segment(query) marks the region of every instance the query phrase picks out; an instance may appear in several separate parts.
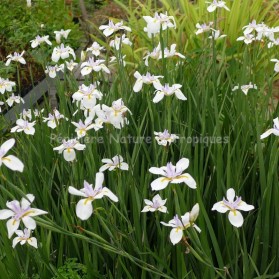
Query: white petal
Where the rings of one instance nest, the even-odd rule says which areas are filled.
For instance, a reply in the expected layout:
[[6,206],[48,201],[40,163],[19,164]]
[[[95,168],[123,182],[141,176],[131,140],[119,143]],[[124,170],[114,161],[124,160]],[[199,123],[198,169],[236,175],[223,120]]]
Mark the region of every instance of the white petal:
[[250,205],[243,201],[241,201],[237,208],[238,209],[244,211],[249,211],[254,209],[254,206],[252,205]]
[[15,200],[14,200],[10,202],[8,202],[7,201],[6,206],[13,211],[14,211],[15,206],[16,208],[20,208],[20,204],[19,201]]
[[27,240],[28,244],[34,247],[34,248],[38,248],[37,243],[37,239],[34,237],[32,237]]
[[198,231],[196,232],[201,233],[201,229],[195,224],[193,224],[193,227]]
[[157,103],[163,99],[164,97],[164,93],[159,91],[159,93],[158,91],[153,99],[153,102],[156,103]]
[[139,80],[139,78],[135,83],[133,87],[133,91],[136,92],[138,92],[142,89],[143,83],[142,79]]
[[71,186],[69,186],[68,191],[70,194],[78,196],[86,197],[86,195],[82,192],[79,190],[78,190],[75,188]]
[[19,220],[11,219],[9,220],[8,220],[6,224],[8,231],[8,237],[11,238],[15,231],[18,229],[20,222]]
[[187,174],[183,174],[187,176],[188,177],[184,179],[184,183],[188,185],[190,188],[195,189],[196,189],[196,182],[192,176],[190,174],[186,173]]
[[141,212],[149,212],[151,207],[152,206],[147,206],[149,205],[145,206],[144,207]]
[[74,149],[70,148],[68,148],[64,150],[63,153],[64,159],[67,161],[72,161],[76,158],[76,154]]
[[[137,71],[134,73],[134,76],[137,80],[142,78],[141,74]],[[276,58],[276,60],[277,60],[277,59]],[[272,60],[271,59],[271,61],[272,61]]]
[[106,164],[102,166],[101,166],[99,170],[99,172],[102,172],[108,169],[109,167],[110,169],[110,165]]
[[21,238],[19,237],[15,237],[13,240],[12,247],[15,248],[15,247],[21,240]]
[[15,213],[11,210],[3,209],[5,210],[0,210],[0,220],[4,220],[9,218],[13,216]]
[[24,232],[21,230],[17,230],[16,232],[15,230],[15,234],[20,237],[24,236]]
[[117,202],[118,202],[118,197],[114,194],[106,187],[105,186],[102,190],[102,194],[110,198],[112,201]]
[[[157,78],[154,82],[153,80],[153,85],[155,89],[160,90],[163,88],[163,87],[159,80]],[[159,78],[160,77],[164,77],[162,76],[156,76]]]
[[153,22],[155,20],[150,16],[143,16],[143,18],[146,22],[147,23]]
[[24,58],[22,56],[21,59],[20,57],[18,61],[22,64],[26,64],[26,62]]
[[197,202],[193,207],[190,213],[190,221],[193,222],[196,220],[199,214],[199,205]]
[[[65,149],[63,144],[61,145],[52,149],[55,151],[59,151],[59,153],[63,153],[61,152]],[[56,126],[55,125],[55,127],[56,127]]]
[[154,81],[153,83],[153,87],[154,85],[155,89],[159,90],[163,90],[161,89],[164,88],[164,87],[158,79],[157,81]]
[[26,216],[22,218],[23,224],[24,222],[25,227],[31,230],[34,230],[36,227],[36,223],[34,219],[28,216]]
[[179,243],[183,236],[183,230],[179,228],[173,228],[170,233],[170,239],[173,245],[177,244],[178,243]]
[[107,28],[103,31],[103,34],[107,37],[109,37],[112,33],[113,35],[114,29],[108,28]]
[[[47,122],[47,126],[53,129],[55,129],[57,126],[56,122],[54,121],[56,120],[51,120]],[[53,150],[58,150],[54,148],[53,148]]]
[[[152,206],[153,204],[153,202],[147,199],[144,199],[145,204],[149,206]],[[8,218],[8,217],[7,216],[7,218]]]
[[146,29],[144,30],[147,32],[153,34],[159,33],[160,31],[160,27],[161,25],[159,20],[157,21],[149,22],[147,25]]
[[263,133],[260,137],[260,139],[263,139],[267,137],[272,134],[277,135],[278,137],[279,133],[276,129],[271,128],[273,129],[270,129]]
[[69,56],[69,52],[62,52],[61,54],[61,58],[64,59],[68,58]]
[[176,170],[179,171],[183,171],[188,168],[189,164],[189,159],[185,158],[183,158],[179,160],[176,165]]
[[16,157],[12,155],[7,156],[2,158],[2,162],[9,168],[14,171],[16,171],[23,172],[24,166],[22,162]]
[[86,145],[78,143],[76,144],[75,144],[74,148],[77,150],[84,150],[86,147]]
[[76,92],[72,95],[73,100],[81,101],[84,96],[83,94],[78,91]]
[[35,196],[31,194],[28,194],[27,193],[26,198],[22,198],[21,201],[21,205],[22,209],[24,209],[28,208],[33,201],[34,201],[35,197]]
[[56,71],[54,70],[49,70],[49,77],[51,78],[55,78],[56,76]]
[[190,225],[190,214],[191,213],[187,212],[185,214],[181,216],[181,219],[184,226],[187,227]]
[[83,97],[82,101],[82,105],[86,108],[93,108],[96,104],[96,99],[95,97],[91,98],[93,97],[87,98],[88,97]]
[[9,66],[11,61],[11,59],[10,58],[6,61],[5,66]]
[[35,128],[34,127],[31,127],[24,129],[25,134],[32,135],[34,135],[35,131]]
[[41,215],[48,214],[48,212],[40,209],[35,208],[31,208],[28,212],[28,216],[31,216],[32,217]]
[[158,211],[165,213],[167,212],[167,207],[162,205],[162,207],[161,205],[158,209]]
[[169,180],[168,179],[164,177],[159,177],[161,178],[158,178],[151,183],[151,186],[152,190],[161,190],[167,187],[169,183]]
[[172,180],[171,183],[175,184],[184,182],[187,185],[191,188],[194,189],[196,189],[196,182],[190,174],[186,173],[184,174],[183,174]]
[[104,180],[104,174],[102,172],[98,172],[99,173],[96,173],[95,188],[97,188],[97,189],[102,187]]
[[110,70],[103,64],[100,66],[102,66],[101,69],[105,72],[109,74],[110,74]]
[[210,5],[207,9],[208,12],[214,12],[216,8],[216,6],[212,5]]
[[83,76],[90,74],[92,72],[92,68],[87,66],[87,67],[82,68],[81,73]]
[[122,164],[121,162],[120,169],[123,170],[128,170],[129,168],[128,164],[124,162]]
[[153,197],[152,201],[155,202],[157,201],[159,204],[163,203],[163,201],[159,194],[157,194]]
[[149,172],[154,173],[152,174],[165,175],[165,172],[162,168],[152,167],[149,169]]
[[25,238],[24,240],[23,238],[20,242],[21,245],[24,245],[26,242]]
[[166,223],[162,221],[160,222],[162,225],[170,227],[177,228],[176,221],[173,219],[171,220],[167,223]]
[[175,93],[175,95],[178,99],[183,100],[187,100],[187,99],[183,93],[179,90],[176,90]]
[[111,171],[115,169],[117,167],[115,166],[110,166],[109,169],[109,171]]
[[215,203],[212,208],[212,210],[215,210],[221,213],[224,213],[228,211],[229,209],[227,206],[226,207],[222,201],[219,202]]
[[11,138],[13,139],[10,139],[5,142],[1,145],[1,149],[5,152],[5,154],[13,147],[15,143],[15,139]]
[[231,224],[236,227],[241,227],[243,224],[243,217],[241,213],[239,211],[235,210],[236,211],[230,211],[228,217]]
[[227,11],[231,11],[230,10],[226,5],[223,6]]
[[32,194],[26,194],[26,197],[31,204],[35,199],[35,196]]
[[57,62],[58,62],[58,61],[60,58],[60,54],[54,49],[53,53],[52,54],[52,58],[51,56],[52,61]]
[[77,216],[78,217],[82,220],[86,220],[92,215],[93,211],[92,200],[90,199],[81,199],[77,204],[76,208],[76,212]]
[[[275,127],[278,127],[279,130],[279,117],[278,117],[274,119],[273,120]],[[279,134],[279,131],[278,132]]]
[[233,202],[235,197],[235,190],[233,188],[229,188],[231,189],[228,189],[226,194],[227,198],[227,199],[229,202]]
[[112,160],[114,162],[118,162],[116,163],[120,162],[123,162],[123,157],[121,155],[117,155],[113,157]]
[[102,25],[98,27],[100,28],[98,29],[103,30],[108,28],[108,25]]

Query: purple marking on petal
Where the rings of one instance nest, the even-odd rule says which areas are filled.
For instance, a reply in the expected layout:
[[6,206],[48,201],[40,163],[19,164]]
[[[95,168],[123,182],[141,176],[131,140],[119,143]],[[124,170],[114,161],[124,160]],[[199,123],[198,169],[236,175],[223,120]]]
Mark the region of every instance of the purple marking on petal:
[[155,200],[155,203],[154,201],[152,207],[156,209],[160,207],[161,205],[158,200]]
[[26,207],[28,208],[23,209],[19,206],[18,205],[16,202],[12,201],[10,204],[12,208],[12,211],[16,214],[12,217],[17,220],[21,219],[21,218],[26,212],[30,210],[30,206]]
[[174,178],[182,174],[182,171],[177,171],[175,166],[173,166],[171,162],[169,163],[167,163],[166,176],[169,178]]
[[175,226],[178,227],[183,227],[183,225],[177,214],[174,216]]
[[230,210],[234,210],[238,209],[238,207],[242,200],[241,197],[237,197],[235,201],[231,202],[227,201],[224,197],[223,200],[223,202],[225,206],[227,206]]

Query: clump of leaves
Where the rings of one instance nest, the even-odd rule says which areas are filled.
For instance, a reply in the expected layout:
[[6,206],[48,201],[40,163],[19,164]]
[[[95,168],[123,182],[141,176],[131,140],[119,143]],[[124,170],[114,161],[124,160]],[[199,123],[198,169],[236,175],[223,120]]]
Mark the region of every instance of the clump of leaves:
[[83,264],[79,263],[78,263],[76,258],[71,258],[67,259],[64,265],[59,268],[58,267],[58,271],[55,277],[51,278],[54,279],[88,279],[87,274],[87,269]]
[[3,56],[15,51],[19,52],[30,48],[30,40],[34,39],[37,35],[50,35],[51,41],[55,36],[52,31],[63,29],[71,29],[71,35],[68,43],[73,47],[78,47],[81,34],[78,24],[74,24],[73,19],[69,11],[64,7],[64,1],[60,0],[56,1],[48,1],[32,2],[32,6],[28,8],[25,2],[17,0],[12,1],[6,0],[1,0],[0,5],[0,9],[2,12],[2,17],[0,23],[0,37],[3,44],[1,47]]
[[20,279],[40,279],[40,278],[39,274],[33,274],[32,277],[29,277],[25,274],[21,274],[19,278]]

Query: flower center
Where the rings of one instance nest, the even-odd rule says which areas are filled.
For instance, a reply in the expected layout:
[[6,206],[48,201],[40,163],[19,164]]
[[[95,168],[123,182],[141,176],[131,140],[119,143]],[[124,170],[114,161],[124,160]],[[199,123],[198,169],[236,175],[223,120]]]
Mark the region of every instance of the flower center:
[[241,197],[237,197],[237,199],[236,200],[232,202],[228,201],[224,198],[223,197],[223,201],[224,205],[228,207],[231,211],[233,211],[237,210],[241,202],[242,202]]

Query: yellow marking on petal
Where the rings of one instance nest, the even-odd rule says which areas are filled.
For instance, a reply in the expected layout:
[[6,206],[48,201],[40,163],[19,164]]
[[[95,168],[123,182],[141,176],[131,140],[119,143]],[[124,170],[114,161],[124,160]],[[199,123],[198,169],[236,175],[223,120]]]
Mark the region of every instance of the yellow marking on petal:
[[167,181],[171,181],[173,179],[165,177],[161,179],[161,182]]
[[32,213],[36,212],[34,210],[30,210],[26,212],[20,217],[21,219],[26,216],[27,216],[31,213]]
[[10,162],[11,162],[11,159],[7,158],[8,157],[3,157],[2,160],[6,160]]
[[89,198],[85,199],[84,204],[85,206],[89,201],[93,201],[93,197],[87,197]]
[[174,178],[176,179],[185,178],[189,178],[189,176],[185,175],[181,175]]

